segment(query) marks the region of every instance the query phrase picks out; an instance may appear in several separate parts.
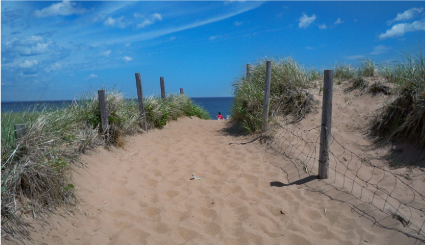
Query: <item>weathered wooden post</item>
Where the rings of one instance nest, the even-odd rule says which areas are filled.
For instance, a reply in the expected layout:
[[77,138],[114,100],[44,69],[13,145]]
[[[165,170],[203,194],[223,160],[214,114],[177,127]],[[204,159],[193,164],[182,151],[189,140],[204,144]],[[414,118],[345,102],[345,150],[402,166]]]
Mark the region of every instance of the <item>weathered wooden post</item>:
[[263,115],[262,130],[262,132],[265,132],[267,129],[268,121],[269,105],[270,93],[271,73],[271,61],[266,61],[266,77],[264,95]]
[[16,124],[14,125],[15,137],[17,139],[21,139],[23,137],[27,134],[27,131],[26,124]]
[[321,132],[320,141],[319,166],[319,179],[327,179],[329,171],[329,149],[331,138],[331,131],[332,109],[333,82],[333,70],[324,70],[324,86],[323,91],[322,114]]
[[180,88],[180,94],[184,94],[183,88]]
[[165,99],[165,88],[164,81],[164,77],[160,77],[160,81],[161,93],[161,98],[164,99]]
[[250,64],[247,64],[246,67],[246,79],[249,80],[250,74]]
[[100,110],[101,123],[102,131],[105,133],[107,133],[109,122],[108,118],[108,114],[105,95],[105,90],[98,90],[98,95]]
[[143,91],[141,82],[141,78],[140,73],[135,73],[136,82],[137,94],[138,98],[139,110],[142,120],[142,126],[143,130],[147,131],[147,124],[145,112],[143,101]]

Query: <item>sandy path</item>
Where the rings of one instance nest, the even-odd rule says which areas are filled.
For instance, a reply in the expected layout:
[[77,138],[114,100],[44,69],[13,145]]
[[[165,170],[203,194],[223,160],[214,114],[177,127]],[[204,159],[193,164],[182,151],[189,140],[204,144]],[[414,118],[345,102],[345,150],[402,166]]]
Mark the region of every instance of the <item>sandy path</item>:
[[[375,226],[368,220],[351,211],[349,206],[330,200],[324,195],[308,192],[299,185],[295,184],[278,187],[271,186],[271,182],[280,182],[287,183],[285,173],[265,160],[272,158],[252,144],[228,144],[238,142],[246,142],[247,138],[229,135],[224,130],[226,122],[184,118],[169,124],[162,130],[156,130],[128,139],[124,149],[116,149],[109,151],[100,148],[82,158],[87,164],[87,171],[80,170],[78,174],[74,174],[81,212],[76,212],[75,217],[55,215],[51,217],[50,225],[38,230],[34,235],[37,242],[48,244],[405,244],[414,242],[400,233]],[[191,174],[204,178],[204,180],[190,180]]]

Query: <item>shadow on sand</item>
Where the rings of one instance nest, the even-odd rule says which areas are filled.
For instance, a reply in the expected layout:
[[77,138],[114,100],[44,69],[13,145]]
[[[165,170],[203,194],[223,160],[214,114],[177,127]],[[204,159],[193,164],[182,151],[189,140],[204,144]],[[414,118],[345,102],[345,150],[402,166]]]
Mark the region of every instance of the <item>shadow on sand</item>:
[[224,134],[224,135],[236,137],[240,137],[249,136],[250,134],[243,126],[238,123],[237,123],[230,121],[226,121],[226,126],[221,130],[218,131]]

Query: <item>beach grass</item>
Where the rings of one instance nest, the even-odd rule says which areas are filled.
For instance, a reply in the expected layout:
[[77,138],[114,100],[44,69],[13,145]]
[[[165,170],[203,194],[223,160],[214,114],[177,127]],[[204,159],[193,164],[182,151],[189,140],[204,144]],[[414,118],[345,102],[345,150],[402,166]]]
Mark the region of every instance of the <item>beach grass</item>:
[[379,110],[370,127],[370,135],[374,137],[378,140],[391,141],[406,141],[414,144],[420,148],[425,149],[425,64],[422,52],[414,54],[404,54],[402,62],[391,65],[386,65],[381,73],[389,82],[395,85],[392,94],[396,94],[394,98],[386,103],[381,110]]
[[[307,90],[315,85],[312,81],[316,80],[320,80],[323,75],[316,70],[306,68],[294,60],[290,57],[286,57],[278,60],[272,60],[271,74],[270,103],[270,115],[275,116],[279,115],[284,116],[291,116],[294,121],[302,120],[312,109],[312,105],[314,102],[313,97]],[[260,60],[257,64],[253,65],[250,73],[249,78],[243,77],[238,80],[233,84],[235,100],[231,110],[232,112],[232,120],[236,122],[240,122],[248,131],[253,133],[258,131],[261,127],[263,108],[265,78],[266,60]]]
[[[39,213],[52,213],[59,207],[73,206],[79,202],[75,196],[73,182],[71,176],[71,170],[82,164],[79,159],[81,154],[97,146],[120,146],[124,144],[123,137],[141,132],[141,118],[136,100],[124,99],[122,93],[115,91],[107,91],[106,98],[110,125],[109,138],[102,134],[99,127],[100,123],[99,103],[96,94],[87,94],[83,95],[69,106],[62,109],[36,109],[29,111],[17,112],[6,112],[1,114],[1,124],[2,130],[1,139],[2,145],[1,152],[2,156],[1,197],[2,236],[9,235],[19,239],[30,239],[29,224],[25,221],[27,216],[31,216],[36,220],[44,216]],[[161,128],[169,121],[185,116],[194,116],[204,119],[210,119],[207,111],[193,103],[187,95],[170,95],[165,100],[155,97],[144,99],[148,128]],[[19,140],[15,138],[14,124],[26,124],[27,134]]]

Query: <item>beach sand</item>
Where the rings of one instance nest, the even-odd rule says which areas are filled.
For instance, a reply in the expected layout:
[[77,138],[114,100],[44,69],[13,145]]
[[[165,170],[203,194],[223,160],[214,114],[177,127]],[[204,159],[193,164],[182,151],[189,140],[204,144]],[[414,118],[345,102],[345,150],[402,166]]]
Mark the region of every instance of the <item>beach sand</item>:
[[[405,228],[400,222],[377,210],[369,210],[373,219],[353,209],[352,197],[337,192],[325,194],[310,190],[321,187],[324,181],[312,178],[297,183],[299,178],[291,174],[292,164],[280,157],[267,152],[257,141],[245,144],[240,143],[248,142],[254,137],[241,135],[230,128],[228,121],[204,120],[193,118],[182,118],[167,125],[162,129],[127,138],[124,147],[109,150],[98,148],[83,156],[82,160],[86,165],[86,169],[79,169],[73,174],[76,190],[80,203],[72,215],[51,215],[48,224],[43,227],[36,223],[37,232],[32,233],[34,238],[40,244],[286,244],[413,244],[417,241],[396,230]],[[369,107],[365,104],[380,100],[367,95],[355,103],[353,108],[345,110],[347,115],[334,111],[334,132],[343,136],[347,145],[354,141],[358,145],[371,144],[360,131],[347,131],[348,124],[353,123],[353,116],[348,113],[371,111],[380,105]],[[345,98],[347,94],[335,93],[335,110],[341,106],[350,107]],[[308,124],[320,117],[320,109],[318,114],[313,114],[302,121]],[[413,180],[415,186],[424,189],[422,180]],[[192,174],[203,179],[191,179]],[[363,205],[360,200],[354,205]],[[376,154],[370,150],[367,154]],[[11,243],[3,239],[4,244]],[[357,116],[356,121],[363,120]]]

